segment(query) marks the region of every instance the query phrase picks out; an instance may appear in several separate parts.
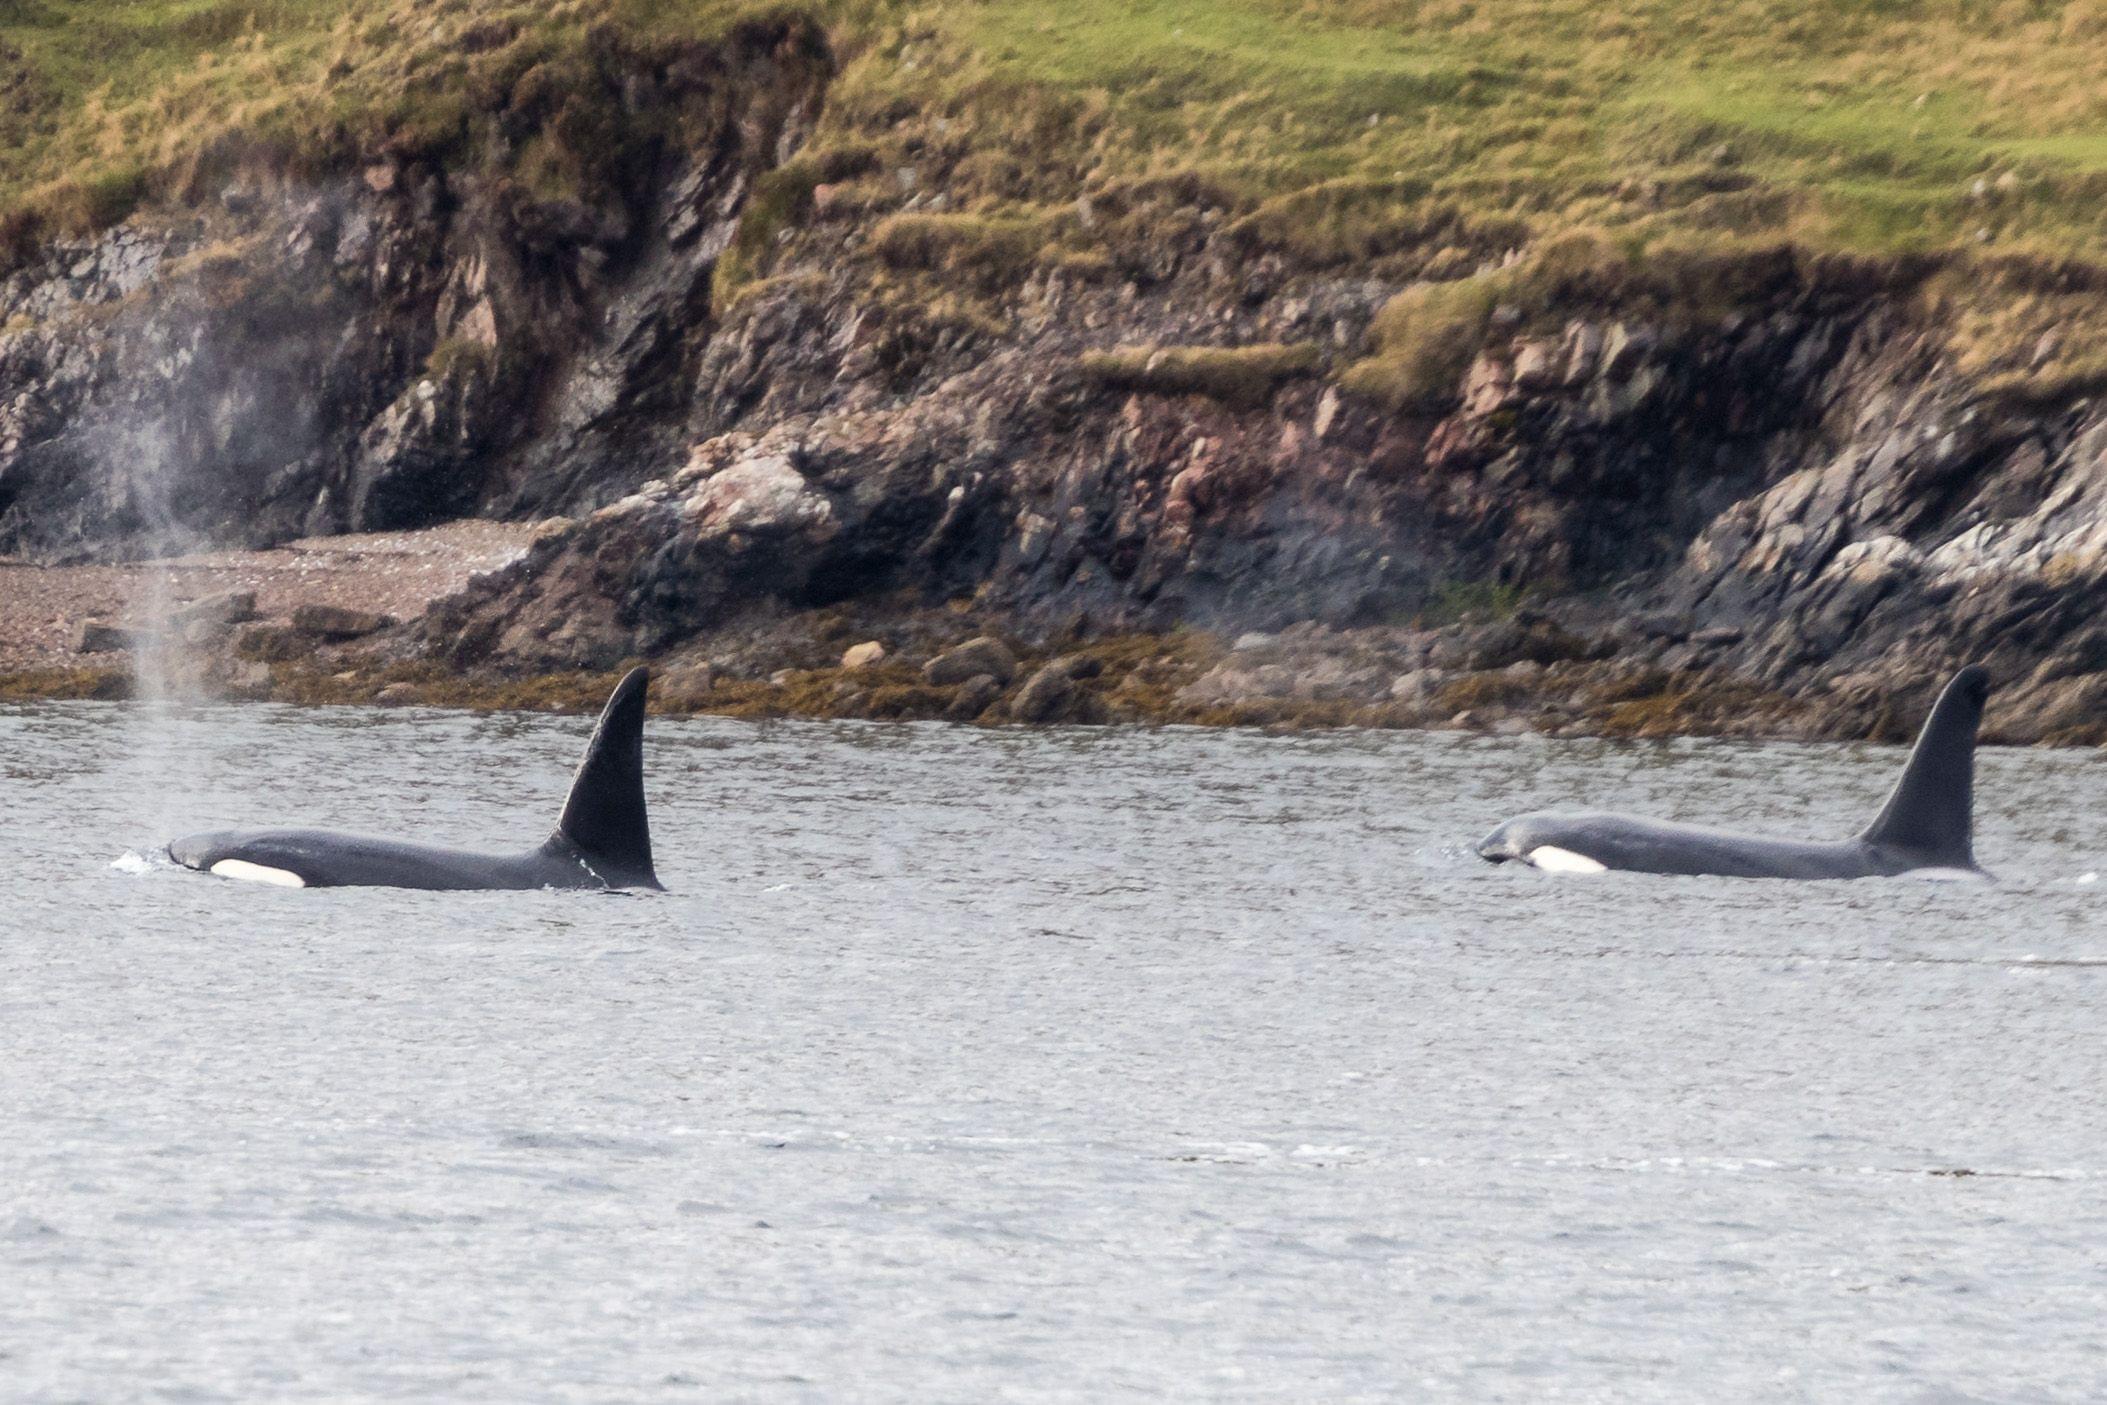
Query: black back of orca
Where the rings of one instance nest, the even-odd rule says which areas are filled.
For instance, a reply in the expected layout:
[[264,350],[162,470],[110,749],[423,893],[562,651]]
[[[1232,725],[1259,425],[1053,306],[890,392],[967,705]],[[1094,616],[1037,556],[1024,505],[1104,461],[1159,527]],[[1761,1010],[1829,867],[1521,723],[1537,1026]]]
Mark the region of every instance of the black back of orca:
[[1611,814],[1531,814],[1504,823],[1479,845],[1480,855],[1495,862],[1517,860],[1548,869],[1572,872],[1607,869],[1665,874],[1812,879],[1858,878],[1937,870],[1979,873],[1972,850],[1973,753],[1989,688],[1988,673],[1978,665],[1962,669],[1946,686],[1920,733],[1897,785],[1874,822],[1857,838],[1833,842],[1780,840]]
[[555,831],[543,844],[520,855],[501,856],[324,831],[292,829],[204,833],[177,840],[167,850],[176,862],[202,871],[295,887],[379,886],[434,890],[661,888],[654,869],[643,788],[642,735],[649,676],[639,667],[622,679],[605,706],[577,772]]

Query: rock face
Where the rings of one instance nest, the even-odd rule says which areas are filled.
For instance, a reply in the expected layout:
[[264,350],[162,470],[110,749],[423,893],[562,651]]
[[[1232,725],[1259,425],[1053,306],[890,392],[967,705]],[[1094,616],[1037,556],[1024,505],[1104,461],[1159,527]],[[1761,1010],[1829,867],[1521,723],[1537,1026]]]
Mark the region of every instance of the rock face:
[[[1803,699],[1835,698],[1837,717],[1917,703],[1962,661],[1990,662],[2008,736],[2047,736],[2107,725],[2107,405],[2080,397],[2026,404],[1985,396],[1958,371],[1905,266],[1862,276],[1782,251],[1749,256],[1729,308],[1674,314],[1597,305],[1502,314],[1439,392],[1400,411],[1347,391],[1339,373],[1371,349],[1370,322],[1398,286],[1341,268],[1292,270],[1204,210],[1109,271],[1040,263],[973,289],[974,315],[864,279],[880,208],[821,183],[773,274],[724,303],[712,282],[757,183],[795,153],[826,95],[832,60],[791,21],[754,22],[706,60],[639,78],[629,102],[710,112],[711,140],[658,150],[604,206],[529,200],[510,185],[386,157],[325,190],[262,183],[258,199],[57,247],[1,285],[0,552],[57,557],[132,554],[170,535],[241,543],[474,514],[567,516],[522,558],[432,609],[417,626],[420,648],[459,665],[568,670],[706,648],[715,634],[849,603],[955,608],[1025,644],[1190,626],[1253,639],[1182,687],[1186,705],[1381,700],[1484,716],[1459,679],[1491,700],[1542,681],[1492,672],[1607,661]],[[1086,373],[1084,354],[1126,345],[1229,347],[1317,347],[1279,378],[1222,398]],[[1391,649],[1285,659],[1264,642],[1299,622],[1347,631],[1459,616],[1496,623]],[[971,688],[979,716],[1022,672],[1006,647],[979,639],[929,662],[931,685]],[[1075,680],[1038,670],[1003,708],[1060,717]]]
[[[1811,699],[1873,687],[1885,706],[1912,706],[1960,663],[1984,658],[2000,677],[2004,734],[2018,738],[2107,723],[2087,678],[2107,663],[2107,413],[2084,402],[2057,413],[1996,407],[1944,368],[1936,332],[1906,320],[1884,294],[1837,303],[1785,273],[1766,318],[1679,329],[1575,323],[1551,351],[1523,338],[1489,347],[1468,369],[1446,414],[1400,417],[1313,387],[1283,389],[1259,412],[1190,397],[1102,396],[1064,373],[1055,356],[997,347],[903,401],[841,392],[831,413],[785,412],[759,434],[739,429],[704,440],[685,471],[560,534],[529,568],[435,621],[439,639],[483,627],[502,656],[566,666],[664,647],[753,609],[808,606],[903,589],[934,599],[972,590],[982,606],[1026,629],[1150,630],[1187,622],[1225,631],[1311,620],[1348,628],[1445,607],[1451,581],[1479,582],[1458,603],[1474,609],[1526,594],[1543,608],[1539,624],[1472,637],[1470,656],[1428,658],[1437,674],[1624,651],[1635,660]],[[1398,671],[1374,662],[1356,672],[1269,676],[1261,664],[1218,682],[1222,693],[1325,700],[1387,690]],[[719,340],[747,340],[755,361],[792,354],[764,330],[798,314],[763,304]],[[1052,287],[1049,302],[1090,306],[1094,294]]]
[[[0,552],[55,558],[135,553],[198,540],[262,546],[303,534],[410,527],[495,508],[522,515],[603,503],[645,478],[668,400],[680,401],[713,324],[709,281],[756,176],[778,164],[810,125],[832,65],[818,34],[798,20],[763,20],[737,28],[722,45],[670,54],[614,54],[603,79],[641,132],[672,111],[701,136],[611,167],[597,200],[535,197],[507,177],[376,152],[362,172],[312,186],[263,172],[239,180],[240,198],[203,202],[194,213],[121,227],[91,242],[61,242],[0,281]],[[501,116],[524,142],[549,115],[519,105]]]

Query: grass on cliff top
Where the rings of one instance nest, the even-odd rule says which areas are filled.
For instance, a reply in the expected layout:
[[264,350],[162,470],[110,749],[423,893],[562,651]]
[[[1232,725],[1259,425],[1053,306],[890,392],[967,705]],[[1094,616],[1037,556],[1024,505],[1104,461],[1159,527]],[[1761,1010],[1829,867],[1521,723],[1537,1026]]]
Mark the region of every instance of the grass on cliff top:
[[1041,202],[1104,191],[1113,205],[1154,184],[1223,201],[1257,241],[1313,262],[1360,260],[1444,240],[1480,257],[1531,236],[1575,226],[1724,237],[1763,235],[1868,252],[1988,245],[2091,257],[2103,251],[2099,210],[2107,176],[2107,3],[1895,3],[1891,0],[1666,0],[1609,7],[1585,0],[1115,0],[979,0],[912,9],[854,67],[836,121],[878,135],[905,119],[932,152],[961,151],[953,198]]
[[[1864,252],[1965,248],[2097,261],[2106,256],[2107,0],[1635,0],[1065,0],[780,0],[824,25],[844,63],[813,149],[856,152],[866,201],[880,211],[933,195],[1005,232],[1043,229],[1055,245],[1113,244],[1216,211],[1252,241],[1306,264],[1403,260],[1393,272],[1448,276],[1547,234],[1581,226],[1629,238],[1770,239]],[[444,140],[487,86],[540,64],[554,74],[608,30],[664,38],[707,37],[758,8],[747,0],[394,0],[0,0],[0,213],[36,204],[62,229],[105,224],[169,183],[166,173],[233,132],[314,147],[372,138]],[[553,190],[578,179],[576,154],[509,152],[506,158]],[[751,275],[767,274],[766,239],[754,240]]]
[[[0,0],[0,254],[53,233],[82,233],[120,221],[145,199],[210,195],[209,182],[252,159],[296,172],[340,166],[385,150],[457,161],[500,154],[509,173],[535,194],[570,195],[589,187],[619,141],[604,62],[614,39],[649,26],[623,24],[619,0],[382,0]],[[681,36],[706,41],[744,20],[795,8],[726,0],[693,8]]]
[[[1027,201],[1189,175],[1213,180],[1279,237],[1313,255],[1358,253],[1428,202],[1450,202],[1467,219],[1776,227],[1858,248],[1912,247],[1988,237],[2098,252],[2107,163],[2107,1],[1659,0],[1610,7],[1584,0],[941,0],[803,0],[855,62],[831,126],[883,137],[905,125],[936,155],[965,159],[961,195]],[[0,203],[54,182],[120,183],[218,126],[384,111],[405,122],[446,103],[478,52],[520,42],[554,53],[602,23],[666,35],[708,35],[756,7],[741,0],[560,0],[556,5],[443,0],[377,6],[349,0],[0,0]]]

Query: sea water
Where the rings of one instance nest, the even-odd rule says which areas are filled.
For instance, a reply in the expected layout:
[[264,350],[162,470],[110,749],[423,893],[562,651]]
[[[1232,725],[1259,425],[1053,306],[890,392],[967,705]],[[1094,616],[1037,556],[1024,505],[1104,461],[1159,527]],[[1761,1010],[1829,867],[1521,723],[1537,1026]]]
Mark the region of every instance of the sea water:
[[1478,861],[1472,846],[1497,820],[1532,807],[1605,807],[1805,836],[1847,836],[1874,814],[1903,755],[1892,748],[1165,730],[1049,730],[652,720],[647,781],[664,895],[286,890],[205,878],[153,858],[173,829],[298,822],[507,850],[537,843],[553,822],[588,719],[257,706],[156,711],[74,703],[0,710],[0,1400],[218,1401],[2091,1400],[2107,1384],[2107,757],[2078,751],[1983,754],[1977,845],[1997,884],[1560,877]]

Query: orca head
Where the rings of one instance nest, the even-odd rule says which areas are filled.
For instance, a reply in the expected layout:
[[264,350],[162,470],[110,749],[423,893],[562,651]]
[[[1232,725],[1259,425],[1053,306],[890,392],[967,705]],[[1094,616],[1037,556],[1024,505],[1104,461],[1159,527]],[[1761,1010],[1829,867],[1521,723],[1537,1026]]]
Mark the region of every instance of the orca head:
[[1521,820],[1510,820],[1500,825],[1483,839],[1476,848],[1480,857],[1494,863],[1504,863],[1523,859],[1525,855],[1517,839],[1515,832]]
[[1548,871],[1567,872],[1600,872],[1605,866],[1587,853],[1586,817],[1531,812],[1506,821],[1479,843],[1479,856],[1495,863],[1516,862]]
[[1585,851],[1581,826],[1568,819],[1545,815],[1525,815],[1502,824],[1481,842],[1477,851],[1481,857],[1495,863],[1517,862],[1547,873],[1568,874],[1594,874],[1606,871],[1609,865]]

